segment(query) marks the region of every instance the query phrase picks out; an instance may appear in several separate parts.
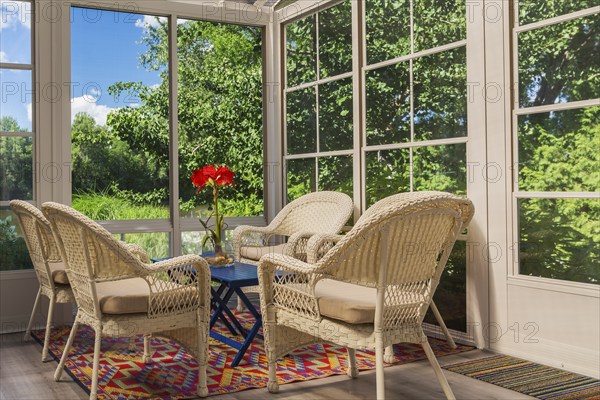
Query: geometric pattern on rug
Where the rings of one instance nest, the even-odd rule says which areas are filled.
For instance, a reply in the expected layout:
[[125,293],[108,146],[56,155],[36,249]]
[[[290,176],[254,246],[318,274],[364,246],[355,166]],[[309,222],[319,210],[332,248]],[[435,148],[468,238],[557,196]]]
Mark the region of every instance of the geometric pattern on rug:
[[540,399],[559,400],[585,400],[600,399],[600,380],[574,373],[546,366],[532,362],[504,355],[495,355],[486,358],[444,366],[446,370],[470,377]]
[[[143,337],[135,337],[135,351],[129,351],[129,341],[125,338],[103,338],[100,358],[98,399],[162,398],[175,399],[196,398],[197,366],[196,360],[176,343],[160,337],[151,338],[152,363],[146,364],[141,362],[143,351]],[[238,350],[211,338],[209,348],[209,360],[207,375],[209,395],[231,393],[247,389],[266,387],[268,379],[268,367],[262,339],[256,337],[237,368],[232,368],[231,364]],[[338,346],[318,344],[296,350],[278,362],[278,382],[282,384],[345,374],[347,350]],[[75,338],[65,370],[88,394],[91,386],[94,339],[93,330],[82,324]],[[404,343],[394,346],[396,360],[395,365],[427,358],[420,345]],[[55,360],[59,361],[71,327],[58,327],[51,331],[49,351]],[[437,357],[472,350],[472,346],[459,345],[451,350],[444,339],[429,338],[430,343]],[[356,350],[358,370],[375,369],[374,352]],[[254,319],[249,312],[237,313],[239,321],[248,328]],[[44,330],[31,332],[38,343],[43,343]],[[224,335],[232,337],[227,329],[218,324],[212,329]]]

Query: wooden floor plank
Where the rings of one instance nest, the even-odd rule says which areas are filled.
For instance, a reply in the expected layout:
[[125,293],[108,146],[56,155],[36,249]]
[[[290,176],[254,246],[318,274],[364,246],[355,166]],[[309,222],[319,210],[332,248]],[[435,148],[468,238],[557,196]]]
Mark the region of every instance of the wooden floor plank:
[[[25,342],[21,333],[0,335],[0,400],[27,399],[87,399],[88,395],[65,373],[60,382],[54,382],[53,376],[57,363],[53,361],[41,363],[41,345],[31,341]],[[312,399],[350,400],[361,399],[371,399],[375,397],[375,371],[360,372],[358,379],[351,379],[345,376],[337,376],[309,381],[281,385],[279,395],[270,395],[266,389],[258,389],[211,397],[216,400],[233,399],[268,399],[272,396],[272,400],[289,399],[305,400]],[[391,367],[385,369],[386,395],[388,399],[444,399],[442,391],[427,360],[415,362]],[[531,397],[453,373],[444,371],[457,398],[478,400],[497,399],[531,399]],[[469,352],[443,357],[438,360],[443,365],[485,357],[491,354],[480,349]]]

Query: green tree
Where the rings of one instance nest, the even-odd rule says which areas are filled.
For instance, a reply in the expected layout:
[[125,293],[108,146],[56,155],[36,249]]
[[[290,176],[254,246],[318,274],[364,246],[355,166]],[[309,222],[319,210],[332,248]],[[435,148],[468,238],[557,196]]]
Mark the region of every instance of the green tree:
[[[235,173],[236,188],[225,195],[224,212],[228,215],[254,215],[262,213],[263,161],[262,148],[262,68],[261,31],[257,28],[197,21],[188,21],[178,25],[178,123],[180,195],[184,211],[197,204],[209,204],[209,192],[201,193],[199,199],[190,181],[190,175],[194,169],[210,164],[227,164]],[[148,69],[158,71],[163,81],[155,88],[132,82],[119,82],[110,87],[111,95],[133,94],[141,100],[140,107],[125,107],[110,113],[106,123],[119,139],[131,146],[132,150],[146,154],[149,162],[167,166],[169,158],[169,104],[167,23],[160,23],[156,26],[148,26],[143,40],[148,50],[141,56],[141,65]]]
[[[33,170],[32,147],[32,138],[29,136],[24,137],[20,136],[2,136],[0,139],[0,200],[7,201],[13,199],[20,199],[29,200],[33,198]],[[26,132],[26,129],[20,127],[16,119],[11,116],[3,116],[0,120],[0,131],[7,132]]]

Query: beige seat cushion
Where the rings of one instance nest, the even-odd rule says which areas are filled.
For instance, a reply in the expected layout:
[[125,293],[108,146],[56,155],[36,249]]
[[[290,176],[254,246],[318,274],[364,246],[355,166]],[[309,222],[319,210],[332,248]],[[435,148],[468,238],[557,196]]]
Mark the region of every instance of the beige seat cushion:
[[65,268],[64,262],[57,262],[55,263],[48,263],[51,273],[52,280],[57,284],[68,285],[70,284]]
[[[149,308],[149,303],[150,289],[147,282],[141,278],[132,278],[115,281],[97,283],[96,288],[99,302],[102,314],[124,314],[147,313]],[[193,295],[197,293],[197,288],[193,286],[184,289],[178,284],[165,282],[164,289],[169,291],[169,296],[172,301],[183,303],[182,305],[191,305],[196,301],[198,297]],[[174,299],[170,297],[176,294],[178,297]],[[172,289],[181,289],[173,293]]]
[[331,318],[354,324],[369,323],[374,323],[376,300],[376,289],[328,279],[323,279],[318,282],[315,287],[315,294],[318,300],[319,309],[322,316]]
[[258,261],[263,255],[268,254],[285,254],[285,248],[286,244],[279,244],[281,245],[263,246],[256,247],[252,246],[244,246],[240,248],[240,253],[241,257],[252,260]]
[[141,278],[132,278],[116,281],[104,282],[96,284],[97,293],[102,313],[109,314],[147,313],[149,300],[150,290],[147,282]]

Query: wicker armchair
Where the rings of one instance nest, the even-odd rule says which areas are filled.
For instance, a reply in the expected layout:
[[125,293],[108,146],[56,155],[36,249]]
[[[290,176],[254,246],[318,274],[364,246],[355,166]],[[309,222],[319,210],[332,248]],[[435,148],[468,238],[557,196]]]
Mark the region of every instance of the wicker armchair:
[[208,264],[201,257],[192,255],[179,257],[152,264],[144,263],[100,225],[71,208],[57,203],[44,203],[42,209],[49,221],[63,259],[78,307],[77,315],[55,375],[55,380],[59,381],[79,324],[86,324],[95,330],[95,341],[90,399],[97,399],[101,336],[131,337],[138,334],[151,334],[163,336],[179,341],[198,359],[199,371],[198,395],[203,398],[208,394],[206,372],[208,357],[208,343],[210,308],[210,272]]
[[[317,233],[332,234],[339,233],[352,214],[353,210],[353,202],[349,196],[341,192],[323,191],[307,194],[289,203],[282,209],[268,226],[264,227],[249,226],[243,225],[236,228],[233,233],[234,255],[236,261],[257,265],[261,257],[265,254],[275,253],[286,254],[302,260],[306,262],[306,246],[311,236]],[[275,236],[288,236],[287,244],[275,244],[270,241]],[[244,291],[258,291],[257,287],[244,288]],[[242,304],[238,301],[238,311],[242,309]]]
[[40,304],[41,295],[48,297],[49,304],[44,342],[42,353],[42,361],[48,361],[48,349],[54,309],[56,303],[75,303],[75,299],[61,258],[53,237],[49,221],[43,216],[42,212],[28,202],[20,200],[12,200],[9,205],[16,215],[20,225],[40,287],[39,287],[25,335],[24,340],[31,339],[31,329],[35,315]]
[[277,392],[276,368],[278,359],[296,348],[318,342],[331,342],[348,348],[348,376],[357,377],[355,348],[375,348],[376,357],[377,399],[385,398],[383,364],[384,348],[395,343],[408,342],[421,344],[448,399],[455,398],[437,362],[421,326],[449,255],[462,226],[472,218],[473,206],[469,200],[443,192],[416,192],[392,196],[375,205],[375,209],[365,213],[351,230],[340,240],[328,241],[328,235],[314,235],[307,244],[307,263],[281,254],[268,254],[261,258],[259,265],[260,296],[266,349],[269,366],[269,392]]
[[[76,303],[60,253],[54,239],[49,221],[45,218],[41,211],[26,201],[18,200],[12,200],[10,204],[11,208],[16,215],[22,230],[40,287],[38,291],[24,337],[27,342],[31,337],[31,328],[38,308],[41,296],[43,295],[49,298],[49,304],[42,356],[43,362],[48,360],[48,348],[55,303]],[[139,259],[145,262],[149,261],[147,254],[140,246],[133,244],[125,244]],[[144,337],[145,343],[148,338]]]

